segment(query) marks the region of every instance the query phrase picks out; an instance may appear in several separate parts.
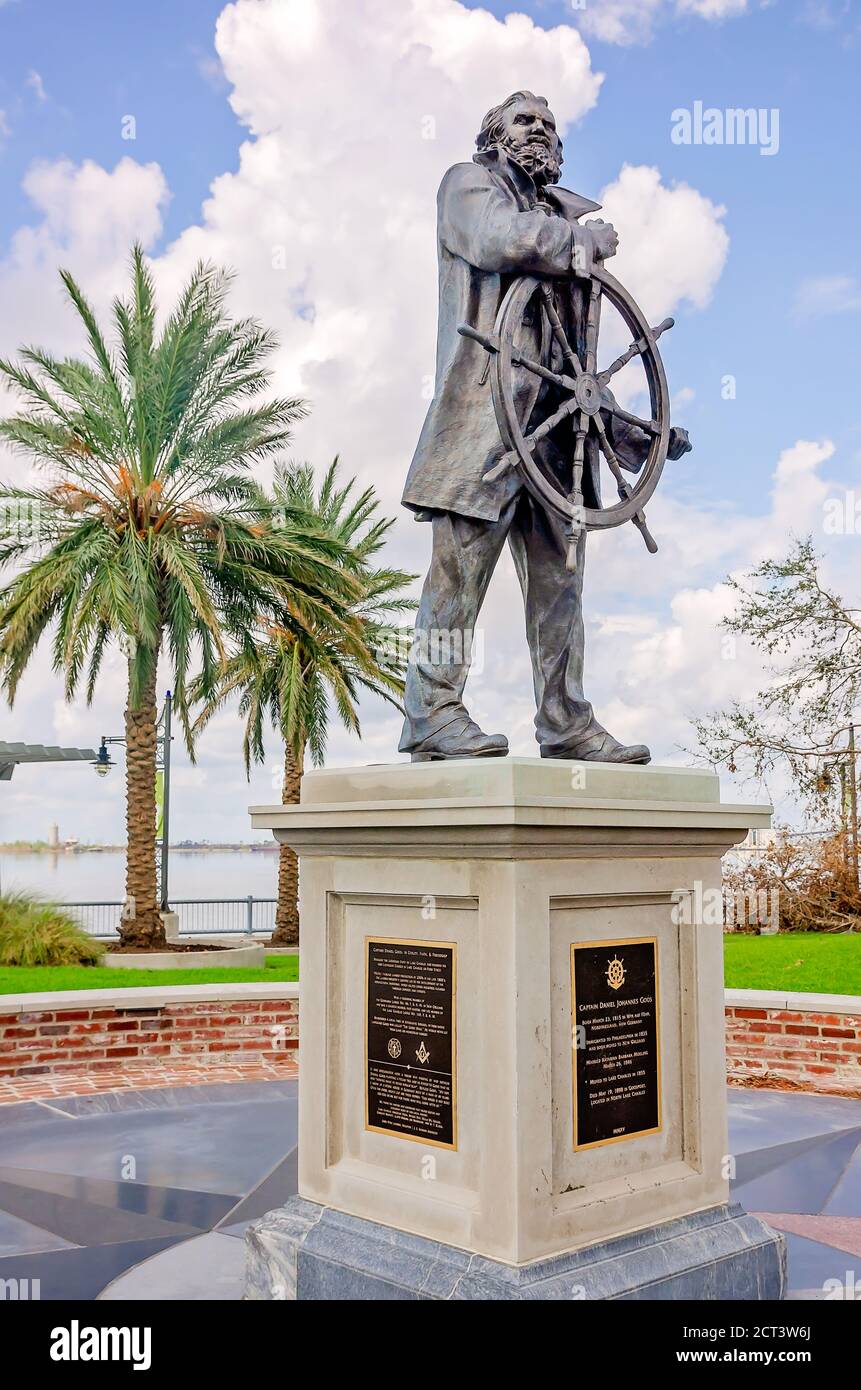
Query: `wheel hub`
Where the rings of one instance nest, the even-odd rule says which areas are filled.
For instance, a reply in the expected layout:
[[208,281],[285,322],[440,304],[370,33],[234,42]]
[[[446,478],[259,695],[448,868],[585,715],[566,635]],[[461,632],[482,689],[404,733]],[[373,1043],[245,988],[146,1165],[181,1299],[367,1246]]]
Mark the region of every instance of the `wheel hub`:
[[601,389],[596,379],[592,374],[583,372],[577,379],[574,389],[574,395],[580,409],[591,417],[598,414],[602,404],[602,394]]

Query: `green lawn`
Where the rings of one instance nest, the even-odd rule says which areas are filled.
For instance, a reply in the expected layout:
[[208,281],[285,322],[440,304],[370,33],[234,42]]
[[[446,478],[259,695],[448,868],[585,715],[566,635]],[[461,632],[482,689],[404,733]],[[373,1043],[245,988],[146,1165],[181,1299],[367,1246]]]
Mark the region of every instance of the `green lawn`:
[[800,933],[773,936],[725,935],[725,983],[728,988],[861,995],[861,935],[829,935],[814,933]]
[[298,955],[269,957],[263,969],[185,969],[150,971],[77,966],[25,967],[0,967],[0,994],[89,989],[100,989],[209,983],[226,984],[255,982],[280,983],[296,981],[298,977]]
[[[767,937],[730,934],[725,937],[725,983],[730,988],[861,995],[861,935],[837,936],[812,933]],[[298,979],[298,955],[271,957],[263,969],[222,969],[157,971],[117,970],[98,967],[0,967],[0,994],[103,988],[159,986],[186,984],[258,982],[290,982]]]

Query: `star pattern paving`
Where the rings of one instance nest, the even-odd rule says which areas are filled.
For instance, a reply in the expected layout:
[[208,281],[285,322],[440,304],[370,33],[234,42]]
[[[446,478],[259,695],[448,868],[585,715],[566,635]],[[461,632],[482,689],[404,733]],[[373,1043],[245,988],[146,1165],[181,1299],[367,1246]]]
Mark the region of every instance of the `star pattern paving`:
[[[241,1297],[245,1231],[250,1222],[283,1203],[297,1188],[297,1083],[294,1079],[195,1085],[24,1102],[4,1106],[0,1112],[0,1280],[37,1281],[41,1299],[235,1300]],[[787,1235],[790,1298],[861,1297],[861,1101],[833,1097],[730,1089],[730,1151],[736,1166],[732,1197]]]

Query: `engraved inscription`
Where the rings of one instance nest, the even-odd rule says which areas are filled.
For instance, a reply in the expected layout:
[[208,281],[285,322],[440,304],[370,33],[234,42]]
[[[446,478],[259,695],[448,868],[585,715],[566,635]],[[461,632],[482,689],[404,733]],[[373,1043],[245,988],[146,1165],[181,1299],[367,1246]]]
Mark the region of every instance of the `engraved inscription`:
[[660,1096],[659,1010],[657,944],[655,937],[573,944],[571,950],[573,1040],[573,1093],[574,1149],[582,1149],[657,1132],[661,1127]]
[[366,938],[366,1129],[451,1149],[457,1148],[455,1019],[456,1015],[456,946],[451,943],[375,938]]

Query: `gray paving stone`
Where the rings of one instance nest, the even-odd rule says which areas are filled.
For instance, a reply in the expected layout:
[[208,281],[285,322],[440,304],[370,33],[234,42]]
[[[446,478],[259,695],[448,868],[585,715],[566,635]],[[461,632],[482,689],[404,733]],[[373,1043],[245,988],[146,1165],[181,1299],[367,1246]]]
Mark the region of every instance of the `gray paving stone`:
[[238,1301],[242,1296],[244,1254],[241,1242],[221,1234],[207,1233],[158,1253],[118,1277],[99,1296],[99,1301]]

